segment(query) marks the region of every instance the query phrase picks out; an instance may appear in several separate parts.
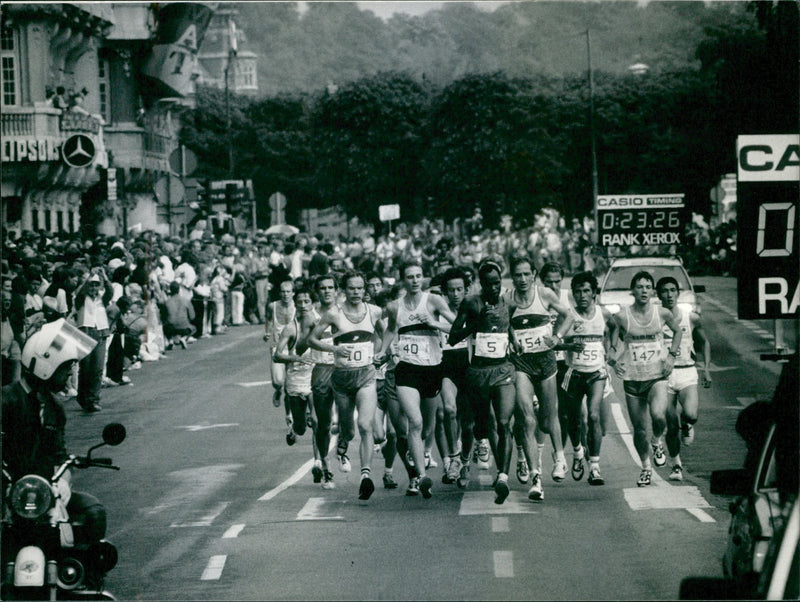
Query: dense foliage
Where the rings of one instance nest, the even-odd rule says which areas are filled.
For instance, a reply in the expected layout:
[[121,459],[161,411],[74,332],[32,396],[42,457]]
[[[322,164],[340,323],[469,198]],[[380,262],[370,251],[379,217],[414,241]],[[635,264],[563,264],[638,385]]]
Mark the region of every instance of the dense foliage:
[[[296,19],[319,46],[331,51],[320,56],[305,55],[306,69],[319,68],[319,87],[314,93],[285,93],[253,101],[232,97],[231,114],[236,178],[253,178],[261,216],[267,218],[266,198],[278,189],[288,197],[290,221],[300,209],[340,204],[363,220],[375,220],[380,204],[401,203],[404,218],[465,216],[480,206],[490,226],[505,212],[522,225],[541,207],[552,206],[573,217],[589,213],[592,205],[588,83],[586,73],[552,74],[545,69],[525,75],[501,62],[483,40],[510,39],[525,12],[533,9],[520,2],[512,12],[485,14],[463,5],[447,7],[429,19],[394,17],[387,23],[348,4],[313,4],[304,18],[282,4],[283,19]],[[755,3],[751,12],[718,8],[697,48],[697,66],[674,60],[676,67],[635,75],[622,70],[597,70],[594,75],[595,129],[601,194],[683,192],[691,210],[709,215],[709,191],[723,173],[735,171],[735,136],[742,133],[788,133],[797,130],[797,3]],[[218,90],[200,89],[196,108],[182,136],[200,158],[202,177],[225,178],[227,171],[224,95]],[[325,84],[325,65],[338,56],[338,41],[330,32],[345,24],[372,40],[373,46],[353,47],[349,62],[353,77],[339,85]],[[631,6],[580,5],[601,24],[630,11]],[[383,53],[399,46],[404,50],[391,58],[383,54],[385,68],[397,62],[408,69],[371,72],[365,61],[371,52]],[[697,15],[694,3],[654,3],[684,24]],[[463,74],[448,80],[446,74],[454,72],[441,45],[444,41],[464,57]],[[437,77],[420,77],[413,61],[432,66],[435,56],[442,60]],[[651,22],[637,9],[643,25]]]

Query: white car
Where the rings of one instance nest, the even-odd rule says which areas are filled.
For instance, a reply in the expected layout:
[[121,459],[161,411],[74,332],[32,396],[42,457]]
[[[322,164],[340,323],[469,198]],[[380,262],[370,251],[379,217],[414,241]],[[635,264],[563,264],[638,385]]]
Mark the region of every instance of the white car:
[[[680,288],[678,304],[700,314],[700,307],[695,294],[705,290],[704,286],[694,286],[680,259],[675,257],[637,257],[633,258],[619,258],[614,260],[601,283],[598,303],[612,313],[617,313],[623,307],[633,305],[633,297],[631,293],[631,281],[634,275],[641,271],[647,271],[652,275],[656,284],[661,277],[670,276],[676,279]],[[658,298],[654,296],[653,302],[660,304]]]

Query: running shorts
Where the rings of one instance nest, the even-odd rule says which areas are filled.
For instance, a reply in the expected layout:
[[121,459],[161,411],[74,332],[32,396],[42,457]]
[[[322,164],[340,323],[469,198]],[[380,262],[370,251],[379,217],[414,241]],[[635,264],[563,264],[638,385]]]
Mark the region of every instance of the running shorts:
[[447,378],[454,383],[459,393],[463,393],[466,386],[466,373],[469,366],[469,353],[467,349],[457,349],[455,350],[447,350],[443,351],[442,362],[441,366],[442,378]]
[[441,391],[442,371],[441,363],[434,366],[424,366],[412,364],[405,362],[399,362],[395,369],[395,376],[396,386],[410,387],[416,389],[419,393],[421,398],[428,399],[435,397]]
[[515,382],[515,367],[509,362],[505,362],[500,364],[483,367],[470,366],[466,374],[466,380],[467,390],[471,396],[484,396],[491,389],[505,385],[514,386]]
[[530,353],[512,356],[512,361],[515,369],[527,375],[535,382],[541,382],[551,377],[557,373],[557,365],[555,351],[544,351],[546,352]]
[[399,401],[397,398],[397,394],[395,380],[395,369],[391,369],[386,371],[384,379],[379,379],[376,381],[377,385],[377,391],[378,397],[377,408],[386,413],[390,400],[395,400],[398,405]]
[[334,369],[332,374],[331,381],[333,386],[333,390],[336,394],[354,396],[361,389],[376,382],[375,366],[371,364],[363,367],[345,369],[339,368]]
[[568,369],[561,384],[561,389],[574,399],[581,400],[585,396],[590,399],[592,389],[594,383],[609,378],[605,368],[599,370],[590,372],[580,372],[572,369]]
[[671,394],[676,394],[690,386],[696,386],[699,382],[699,377],[697,369],[695,365],[687,366],[674,367],[668,378],[668,392]]
[[666,378],[661,378],[657,379],[653,379],[644,381],[623,381],[623,385],[625,394],[646,400],[652,387],[658,383],[662,382],[666,382]]
[[324,364],[315,364],[312,371],[312,393],[314,397],[315,405],[327,400],[331,405],[333,402],[333,391],[331,379],[334,368],[334,365]]

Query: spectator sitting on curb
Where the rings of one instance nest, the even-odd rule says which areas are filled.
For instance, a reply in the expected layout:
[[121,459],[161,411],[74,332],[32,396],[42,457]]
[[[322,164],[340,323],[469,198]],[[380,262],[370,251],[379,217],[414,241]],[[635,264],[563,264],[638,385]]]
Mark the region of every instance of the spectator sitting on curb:
[[172,281],[169,288],[170,295],[164,304],[165,309],[164,330],[164,334],[168,341],[167,349],[171,349],[178,342],[185,350],[187,347],[187,337],[194,333],[194,328],[192,325],[195,315],[191,302],[184,298],[180,294],[180,283]]

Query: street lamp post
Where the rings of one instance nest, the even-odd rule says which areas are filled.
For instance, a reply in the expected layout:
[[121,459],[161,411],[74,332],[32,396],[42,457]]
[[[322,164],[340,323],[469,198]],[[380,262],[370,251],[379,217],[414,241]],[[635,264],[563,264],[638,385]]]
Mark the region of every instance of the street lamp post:
[[598,211],[597,203],[599,191],[595,132],[594,117],[594,90],[591,46],[590,29],[586,30],[587,49],[588,65],[589,99],[590,108],[589,113],[590,140],[591,144],[592,176],[592,188],[593,218],[595,223],[595,227],[593,237],[595,245],[599,242],[599,234]]
[[229,179],[233,179],[234,169],[233,148],[231,134],[230,90],[229,81],[229,74],[238,50],[238,43],[235,23],[231,15],[228,18],[228,55],[224,73],[225,83],[226,128],[226,133],[228,152],[228,175]]

